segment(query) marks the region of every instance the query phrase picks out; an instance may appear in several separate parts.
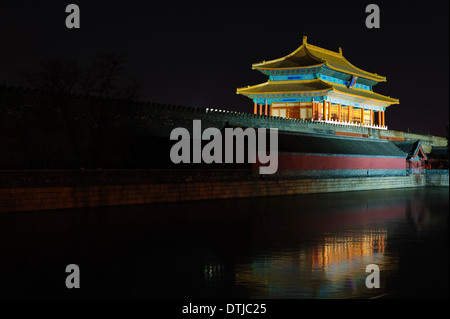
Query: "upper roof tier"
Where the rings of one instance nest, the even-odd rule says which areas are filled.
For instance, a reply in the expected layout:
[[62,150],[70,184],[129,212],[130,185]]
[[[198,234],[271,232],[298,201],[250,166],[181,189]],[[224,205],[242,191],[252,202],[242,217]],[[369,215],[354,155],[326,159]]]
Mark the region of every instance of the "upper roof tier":
[[300,47],[290,54],[284,57],[278,59],[252,64],[253,69],[264,70],[297,69],[315,67],[325,65],[334,70],[355,76],[369,79],[378,82],[385,82],[387,78],[382,76],[362,70],[353,65],[343,57],[341,48],[339,48],[339,52],[330,51],[307,43],[307,38],[306,35],[303,39],[303,43]]

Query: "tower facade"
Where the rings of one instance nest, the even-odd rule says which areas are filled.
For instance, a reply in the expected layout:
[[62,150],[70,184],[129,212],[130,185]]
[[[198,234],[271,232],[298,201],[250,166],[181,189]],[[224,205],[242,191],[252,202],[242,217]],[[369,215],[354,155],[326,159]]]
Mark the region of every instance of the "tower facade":
[[270,77],[267,82],[237,89],[237,94],[241,94],[253,100],[254,106],[253,112],[256,114],[317,121],[322,121],[348,125],[358,125],[382,129],[386,129],[385,112],[387,107],[393,104],[398,104],[399,100],[376,93],[372,89],[377,83],[386,81],[385,77],[362,70],[356,67],[344,58],[341,48],[336,52],[324,49],[307,43],[307,38],[304,36],[302,45],[296,50],[287,56],[274,60],[253,64],[251,69],[255,69]]

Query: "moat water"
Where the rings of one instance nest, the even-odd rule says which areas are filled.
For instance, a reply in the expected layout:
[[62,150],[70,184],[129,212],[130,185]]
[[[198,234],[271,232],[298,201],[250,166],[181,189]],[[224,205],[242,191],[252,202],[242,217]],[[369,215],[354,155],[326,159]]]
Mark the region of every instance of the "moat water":
[[[448,298],[449,276],[449,188],[420,188],[226,200],[121,207],[0,214],[0,298],[6,298],[281,298],[285,299],[320,298]],[[68,274],[65,270],[68,264],[77,264],[80,270],[80,289],[67,289],[65,281]],[[365,282],[368,275],[365,270],[368,264],[376,264],[380,270],[380,288],[367,288]]]

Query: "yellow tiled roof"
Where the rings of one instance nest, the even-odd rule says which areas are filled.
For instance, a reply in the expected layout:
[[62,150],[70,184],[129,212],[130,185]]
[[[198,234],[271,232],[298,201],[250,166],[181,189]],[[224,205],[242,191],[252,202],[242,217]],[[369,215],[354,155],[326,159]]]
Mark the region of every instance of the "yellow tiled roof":
[[293,69],[310,67],[324,65],[328,66],[331,69],[356,76],[365,78],[379,82],[386,81],[386,78],[377,74],[371,73],[358,68],[345,59],[341,49],[337,52],[332,51],[315,46],[307,43],[305,36],[303,39],[303,44],[296,50],[292,53],[284,57],[270,61],[253,64],[252,68],[255,69],[267,70],[284,69]]
[[320,80],[302,80],[300,81],[270,81],[256,85],[237,89],[237,94],[268,94],[291,93],[303,93],[323,91],[330,91],[333,87]]
[[237,94],[250,95],[279,94],[308,93],[313,93],[330,91],[334,91],[339,93],[382,102],[393,104],[398,104],[399,100],[370,91],[356,88],[348,88],[344,85],[329,82],[319,79],[312,80],[279,81],[270,81],[252,86],[245,87],[237,89]]

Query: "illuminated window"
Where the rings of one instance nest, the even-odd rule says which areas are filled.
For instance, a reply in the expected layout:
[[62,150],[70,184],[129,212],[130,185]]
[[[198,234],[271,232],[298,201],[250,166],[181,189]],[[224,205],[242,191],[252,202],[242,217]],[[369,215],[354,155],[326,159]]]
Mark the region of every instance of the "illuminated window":
[[361,123],[361,110],[359,109],[354,109],[353,112],[353,122],[355,123],[359,123],[357,124]]
[[369,125],[371,124],[371,114],[370,110],[365,110],[364,113],[364,124]]
[[338,105],[332,105],[331,108],[331,118],[336,120],[338,119],[338,115],[339,109]]
[[343,121],[348,122],[349,120],[349,118],[348,107],[342,107],[341,112],[341,116]]

